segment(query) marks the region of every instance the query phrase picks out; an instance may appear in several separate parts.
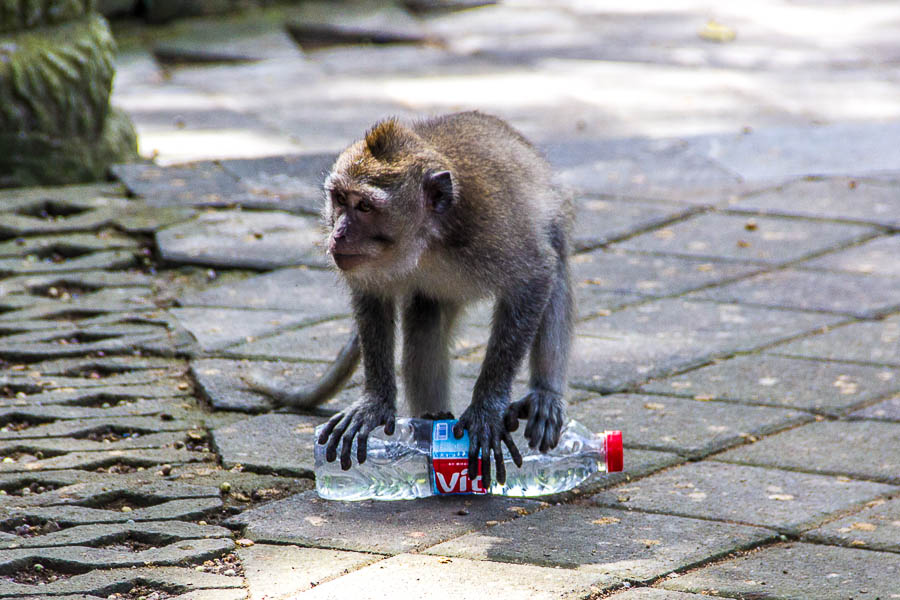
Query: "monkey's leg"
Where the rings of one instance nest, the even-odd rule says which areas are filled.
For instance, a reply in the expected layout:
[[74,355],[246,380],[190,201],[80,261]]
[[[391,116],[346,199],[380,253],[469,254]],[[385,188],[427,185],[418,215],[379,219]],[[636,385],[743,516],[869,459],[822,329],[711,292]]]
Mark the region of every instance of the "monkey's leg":
[[528,419],[524,434],[531,448],[538,448],[542,452],[546,452],[556,446],[566,418],[564,395],[567,368],[574,317],[574,305],[565,253],[558,256],[555,276],[549,299],[531,347],[529,393],[520,400],[511,403],[506,416],[506,426],[511,431],[518,429],[518,419]]
[[353,293],[352,298],[361,348],[365,375],[364,391],[362,397],[345,410],[330,419],[317,440],[321,444],[327,443],[325,460],[332,461],[336,458],[338,444],[341,444],[341,468],[347,470],[351,466],[350,455],[353,438],[357,436],[357,459],[360,464],[365,461],[367,450],[367,439],[372,430],[383,424],[387,435],[393,434],[395,423],[396,383],[394,369],[395,308],[393,300],[367,295]]
[[404,339],[403,350],[403,376],[406,395],[412,417],[428,416],[435,418],[450,415],[450,358],[449,349],[453,325],[459,310],[458,306],[440,302],[417,293],[409,301],[405,308],[402,323]]
[[492,451],[497,469],[497,481],[503,483],[506,475],[501,448],[501,441],[506,444],[515,463],[520,466],[522,459],[504,423],[504,416],[508,405],[512,382],[539,325],[548,299],[552,280],[552,273],[550,268],[536,273],[531,279],[523,281],[498,299],[494,310],[493,325],[482,368],[474,389],[472,402],[454,428],[454,435],[461,437],[463,429],[468,430],[470,439],[468,472],[476,473],[479,453],[482,459],[482,477],[485,487],[489,487],[491,482],[490,461]]

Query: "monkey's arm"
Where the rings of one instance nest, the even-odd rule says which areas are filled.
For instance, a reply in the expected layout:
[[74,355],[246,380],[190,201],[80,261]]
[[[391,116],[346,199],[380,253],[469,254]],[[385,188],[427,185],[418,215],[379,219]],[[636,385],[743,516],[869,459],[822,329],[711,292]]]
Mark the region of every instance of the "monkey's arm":
[[336,460],[338,443],[342,444],[340,459],[343,471],[351,467],[350,455],[353,438],[357,436],[357,459],[359,463],[365,462],[367,451],[367,439],[372,430],[383,424],[386,435],[392,435],[395,427],[396,408],[395,404],[397,391],[394,364],[395,308],[393,300],[353,292],[352,297],[356,317],[365,375],[364,395],[349,407],[330,419],[318,438],[318,444],[326,444],[326,461]]
[[337,356],[321,378],[314,383],[297,389],[290,389],[285,385],[276,385],[271,382],[269,377],[257,372],[250,372],[241,378],[250,389],[263,393],[282,405],[298,408],[307,408],[319,405],[335,395],[341,389],[352,375],[359,361],[360,355],[359,335],[355,330]]
[[506,472],[502,454],[501,442],[505,443],[516,465],[521,466],[522,458],[504,423],[504,415],[508,405],[513,379],[533,339],[548,299],[550,284],[550,275],[539,273],[498,299],[494,314],[493,325],[482,368],[474,389],[472,402],[454,428],[454,435],[460,438],[464,429],[468,430],[470,438],[468,473],[477,473],[477,462],[480,454],[482,461],[482,480],[486,488],[491,484],[490,458],[493,451],[498,483],[505,483]]

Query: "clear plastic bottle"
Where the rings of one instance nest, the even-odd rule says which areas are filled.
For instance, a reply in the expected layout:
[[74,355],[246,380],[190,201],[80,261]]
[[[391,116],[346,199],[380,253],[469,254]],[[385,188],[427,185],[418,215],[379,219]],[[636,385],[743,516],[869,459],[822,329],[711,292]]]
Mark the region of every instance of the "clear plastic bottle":
[[[480,485],[480,476],[473,480],[468,479],[466,465],[467,461],[468,435],[456,441],[450,432],[455,421],[434,421],[421,419],[397,418],[394,436],[386,436],[380,427],[369,436],[367,459],[361,466],[355,461],[356,441],[352,450],[353,464],[348,471],[341,470],[339,461],[326,462],[324,445],[315,444],[316,487],[320,497],[338,500],[394,500],[419,498],[433,495],[487,493]],[[493,481],[489,494],[528,497],[557,493],[574,488],[594,473],[622,471],[623,465],[622,435],[620,431],[609,431],[595,435],[577,421],[570,421],[563,430],[558,445],[546,454],[530,449],[522,434],[523,426],[512,436],[523,457],[523,467],[516,467],[504,447],[507,476],[504,486]]]

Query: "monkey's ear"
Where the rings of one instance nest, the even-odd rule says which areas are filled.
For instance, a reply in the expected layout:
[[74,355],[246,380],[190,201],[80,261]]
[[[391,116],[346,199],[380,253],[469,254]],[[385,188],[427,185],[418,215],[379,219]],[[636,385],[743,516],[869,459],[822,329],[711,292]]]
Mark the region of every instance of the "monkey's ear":
[[454,194],[452,178],[450,171],[445,170],[436,172],[430,171],[426,173],[423,184],[423,188],[426,202],[431,209],[436,213],[440,214],[446,212],[452,205],[454,198]]

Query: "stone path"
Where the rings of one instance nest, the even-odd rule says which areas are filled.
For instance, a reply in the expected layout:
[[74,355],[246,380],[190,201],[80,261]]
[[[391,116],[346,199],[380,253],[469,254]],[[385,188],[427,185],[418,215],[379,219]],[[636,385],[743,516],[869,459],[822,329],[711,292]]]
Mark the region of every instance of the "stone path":
[[[678,11],[604,13],[603,3],[509,2],[470,11],[419,16],[391,7],[355,24],[408,43],[359,47],[340,44],[310,49],[310,30],[270,26],[299,16],[263,10],[252,28],[228,21],[223,39],[193,40],[204,19],[164,29],[149,50],[123,33],[118,101],[133,114],[144,144],[158,144],[160,164],[119,167],[113,184],[0,191],[0,598],[383,598],[588,598],[671,600],[726,598],[900,598],[900,153],[898,121],[857,122],[863,107],[884,120],[900,116],[894,41],[900,10],[882,2],[816,7],[773,2],[763,12],[710,14],[688,2]],[[356,398],[359,374],[339,396],[309,414],[287,414],[241,386],[240,373],[251,368],[291,381],[307,381],[322,371],[350,329],[348,304],[318,245],[318,187],[336,151],[377,117],[473,106],[503,114],[536,139],[577,198],[579,213],[573,269],[580,309],[571,374],[570,415],[596,430],[620,427],[625,433],[626,471],[594,479],[571,494],[546,499],[458,498],[396,503],[323,502],[313,491],[311,440],[314,427]],[[455,350],[454,403],[466,405],[483,350],[488,313],[478,306],[461,326]],[[696,36],[711,15],[738,30],[736,42],[716,45]],[[200,67],[171,61],[207,52],[220,62]],[[815,91],[775,101],[796,83]],[[820,37],[837,22],[843,37]],[[188,165],[165,166],[186,157],[203,159]],[[408,44],[437,35],[446,43]]]

